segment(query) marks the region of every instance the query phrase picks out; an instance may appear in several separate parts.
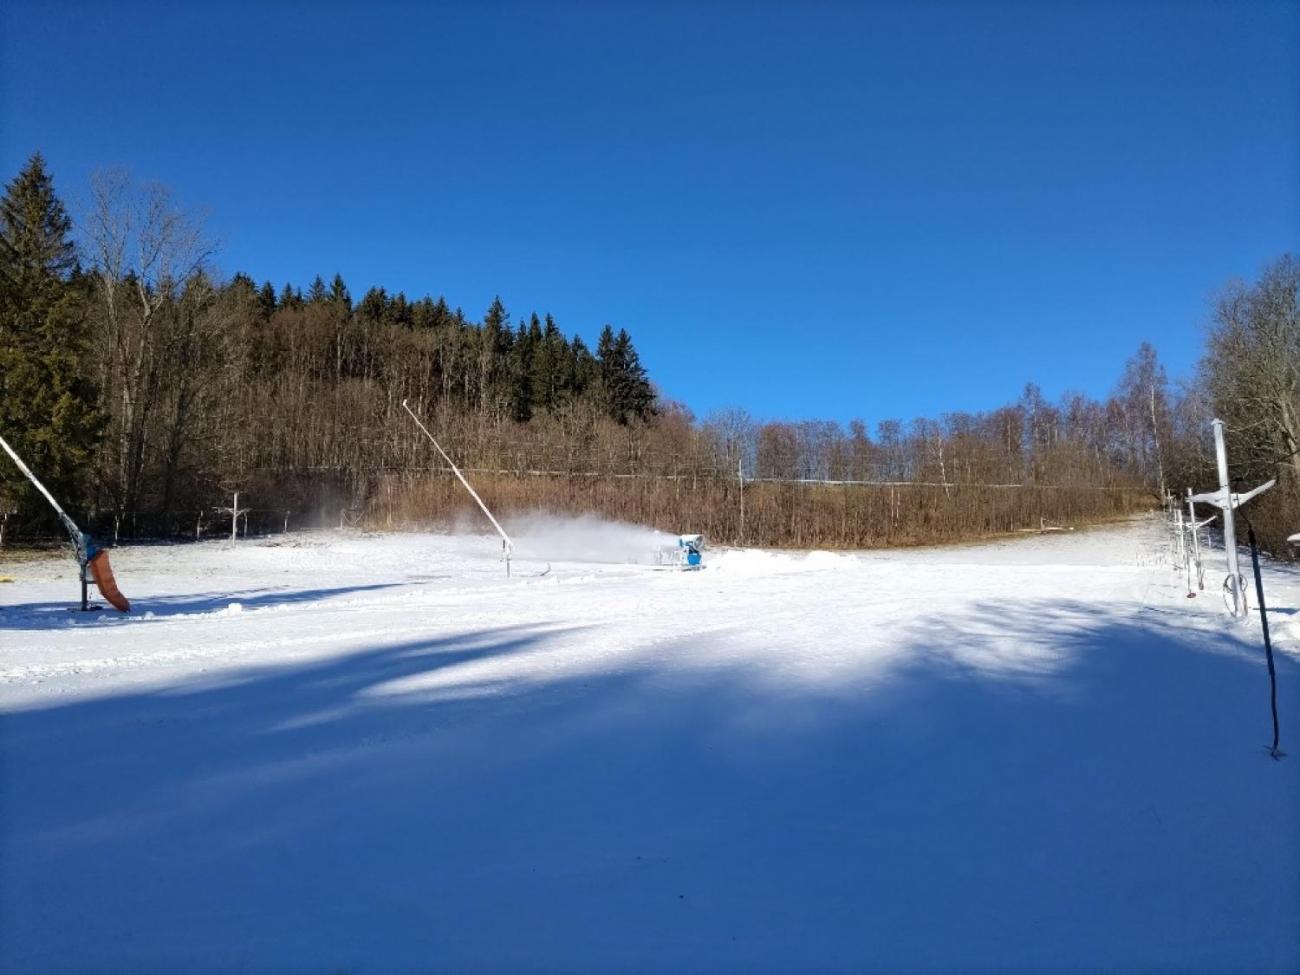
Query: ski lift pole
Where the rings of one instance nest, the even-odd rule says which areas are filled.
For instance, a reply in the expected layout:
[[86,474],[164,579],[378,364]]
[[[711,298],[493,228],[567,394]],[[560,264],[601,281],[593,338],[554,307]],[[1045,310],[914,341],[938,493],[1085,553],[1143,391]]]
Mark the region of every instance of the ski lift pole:
[[513,549],[513,542],[492,514],[481,498],[469,483],[460,470],[404,399],[401,404],[452,470],[455,475],[475,501],[496,530],[502,539],[508,578],[510,575],[510,562]]

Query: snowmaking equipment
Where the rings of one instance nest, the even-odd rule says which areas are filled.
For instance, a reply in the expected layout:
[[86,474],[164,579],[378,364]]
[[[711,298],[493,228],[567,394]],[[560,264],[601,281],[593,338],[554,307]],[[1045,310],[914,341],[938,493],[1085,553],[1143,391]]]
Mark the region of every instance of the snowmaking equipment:
[[54,497],[27,466],[4,438],[0,436],[0,445],[22,472],[54,509],[70,538],[78,565],[81,588],[81,611],[87,611],[93,608],[88,602],[88,584],[92,578],[103,597],[115,608],[122,612],[130,612],[130,603],[117,587],[109,562],[107,550],[99,547],[88,534],[83,532],[62,508]]
[[688,570],[702,568],[702,551],[704,547],[704,536],[700,534],[679,535],[675,542],[663,546],[656,552],[658,565]]
[[511,575],[511,559],[514,548],[514,543],[450,457],[404,399],[401,405],[412,418],[474,500],[501,537],[507,577]]
[[1274,478],[1246,492],[1233,492],[1230,487],[1225,445],[1223,420],[1213,419],[1212,424],[1215,443],[1217,469],[1220,485],[1218,490],[1190,496],[1189,501],[1195,503],[1208,503],[1222,510],[1224,545],[1228,568],[1228,575],[1224,583],[1224,599],[1230,614],[1235,617],[1244,618],[1248,613],[1245,578],[1240,574],[1234,519],[1234,511],[1253,498],[1273,487],[1276,482]]

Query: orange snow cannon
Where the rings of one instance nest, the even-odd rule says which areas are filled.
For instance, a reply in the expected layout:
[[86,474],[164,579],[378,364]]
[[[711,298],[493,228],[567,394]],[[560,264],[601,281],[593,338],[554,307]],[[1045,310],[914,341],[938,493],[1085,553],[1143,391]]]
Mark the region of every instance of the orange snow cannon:
[[76,524],[66,513],[55,498],[28,467],[5,439],[0,436],[0,446],[32,484],[45,498],[57,514],[69,536],[78,565],[81,588],[81,611],[91,610],[87,600],[88,570],[104,598],[118,610],[125,613],[130,611],[130,604],[117,587],[109,562],[107,552],[97,547],[89,536],[82,532]]
[[110,565],[107,551],[100,548],[90,559],[88,564],[96,586],[105,600],[118,610],[125,613],[130,611],[130,603],[118,588]]

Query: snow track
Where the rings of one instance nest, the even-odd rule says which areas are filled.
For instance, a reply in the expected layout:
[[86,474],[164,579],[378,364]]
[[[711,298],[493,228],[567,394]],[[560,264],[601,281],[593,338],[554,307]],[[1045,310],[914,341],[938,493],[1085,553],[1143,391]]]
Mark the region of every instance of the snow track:
[[[492,538],[334,533],[261,542],[122,548],[113,553],[118,578],[137,611],[128,617],[68,613],[77,592],[70,561],[4,566],[18,581],[0,587],[0,964],[3,972],[126,971],[1032,971],[1165,970],[1294,972],[1300,965],[1296,757],[1273,763],[1262,750],[1271,733],[1258,623],[1229,623],[1215,591],[1187,600],[1180,575],[1151,558],[1160,541],[1149,523],[956,548],[852,554],[716,551],[697,574],[607,562],[516,560],[509,581]],[[1300,573],[1271,565],[1266,572],[1279,660],[1283,746],[1300,753]],[[593,525],[583,550],[602,542]]]

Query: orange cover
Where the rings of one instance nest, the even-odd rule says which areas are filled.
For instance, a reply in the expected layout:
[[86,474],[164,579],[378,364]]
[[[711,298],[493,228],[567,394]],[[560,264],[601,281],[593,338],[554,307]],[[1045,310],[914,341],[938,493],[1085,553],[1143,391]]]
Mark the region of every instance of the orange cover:
[[121,612],[130,612],[130,603],[117,587],[109,562],[107,550],[101,550],[92,557],[89,563],[94,580],[98,589],[105,599]]

